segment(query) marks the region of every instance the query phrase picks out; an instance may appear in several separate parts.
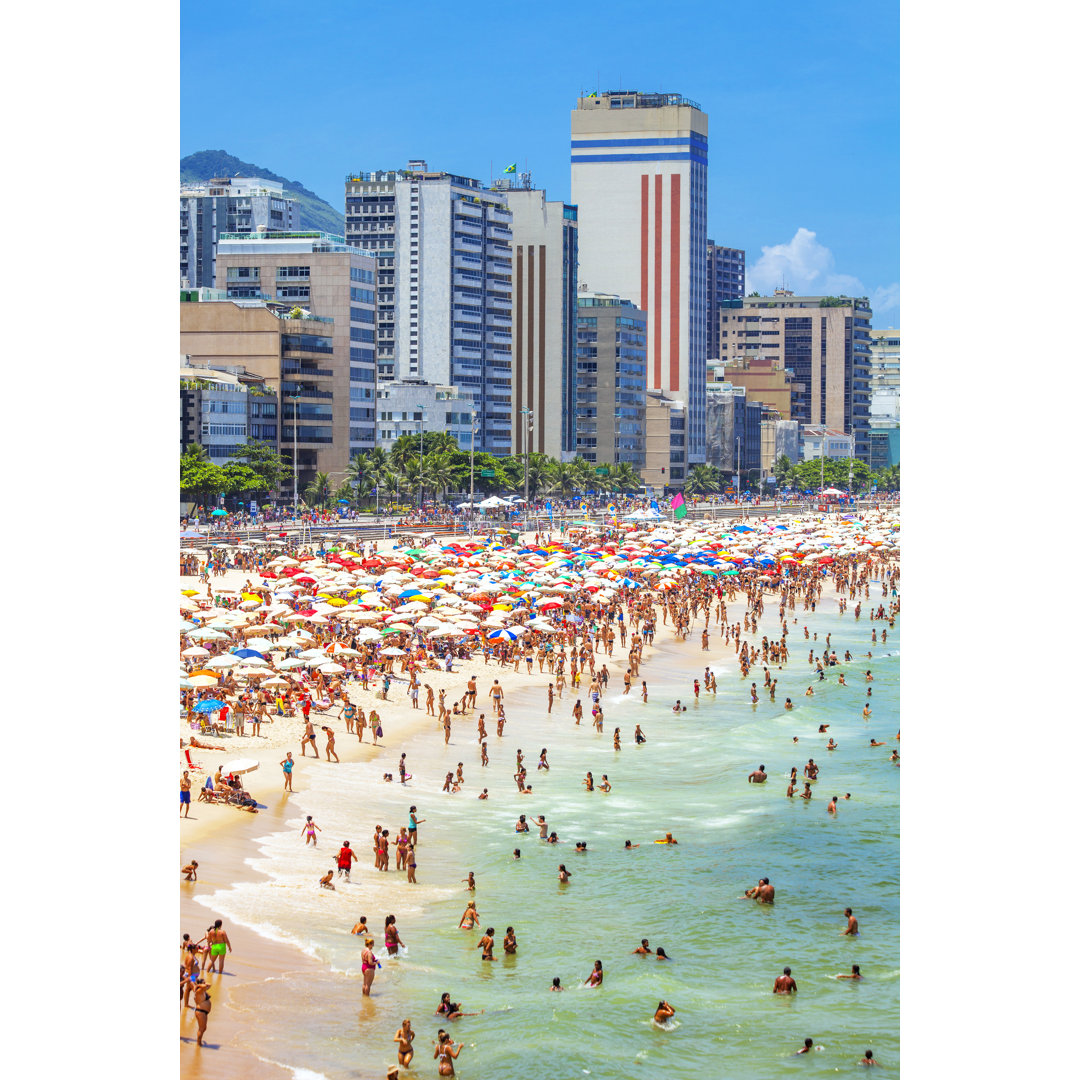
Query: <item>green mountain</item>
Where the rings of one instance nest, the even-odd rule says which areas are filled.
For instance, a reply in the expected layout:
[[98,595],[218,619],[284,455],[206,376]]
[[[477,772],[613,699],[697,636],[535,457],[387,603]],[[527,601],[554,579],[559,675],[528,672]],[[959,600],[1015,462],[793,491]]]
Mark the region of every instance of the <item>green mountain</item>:
[[255,176],[282,183],[285,194],[296,201],[298,225],[301,230],[320,230],[344,236],[345,221],[342,214],[297,181],[287,179],[262,166],[243,161],[224,151],[211,151],[207,150],[188,155],[180,160],[180,182],[199,182],[218,177]]

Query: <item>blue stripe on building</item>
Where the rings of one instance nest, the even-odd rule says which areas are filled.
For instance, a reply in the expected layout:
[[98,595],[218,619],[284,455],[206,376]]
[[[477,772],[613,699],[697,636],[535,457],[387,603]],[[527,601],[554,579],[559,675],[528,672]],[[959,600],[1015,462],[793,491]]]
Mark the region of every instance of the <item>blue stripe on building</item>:
[[708,144],[708,138],[692,132],[688,137],[642,139],[605,139],[571,140],[571,148],[594,148],[673,145],[695,145],[707,150]]
[[607,163],[663,161],[694,161],[708,165],[707,155],[698,151],[678,153],[605,154],[593,155],[571,155],[571,163]]

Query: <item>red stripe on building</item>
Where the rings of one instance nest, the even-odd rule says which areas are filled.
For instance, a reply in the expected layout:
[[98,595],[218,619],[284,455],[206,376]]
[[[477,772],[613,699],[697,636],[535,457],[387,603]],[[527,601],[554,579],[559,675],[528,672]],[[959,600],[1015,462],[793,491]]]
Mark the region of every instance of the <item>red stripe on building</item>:
[[642,174],[641,178],[640,259],[640,301],[639,305],[643,311],[648,308],[648,213],[649,195],[648,178],[647,174]]
[[680,327],[680,212],[681,178],[680,174],[674,174],[670,177],[671,193],[671,221],[669,226],[670,240],[669,323],[669,359],[670,389],[677,392],[680,388],[680,353],[679,349]]
[[661,341],[662,249],[662,195],[663,177],[658,173],[655,177],[654,214],[654,302],[652,311],[654,350],[653,365],[654,377],[653,382],[655,388],[662,388]]

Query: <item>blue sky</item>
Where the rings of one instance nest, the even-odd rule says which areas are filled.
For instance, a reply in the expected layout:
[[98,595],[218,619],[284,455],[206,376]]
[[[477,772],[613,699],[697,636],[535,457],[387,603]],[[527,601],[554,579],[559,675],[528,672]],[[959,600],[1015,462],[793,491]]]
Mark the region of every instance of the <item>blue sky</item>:
[[676,6],[627,0],[620,4],[455,5],[426,1],[385,5],[235,0],[228,5],[188,0],[181,4],[181,154],[219,148],[302,183],[341,210],[346,172],[401,166],[411,157],[425,158],[431,167],[486,179],[514,161],[554,198],[570,200],[569,115],[579,93],[599,88],[681,92],[709,113],[709,237],[717,242],[746,249],[750,285],[765,293],[784,280],[796,291],[865,293],[875,301],[875,325],[899,325],[899,5],[777,1],[767,6],[685,0]]

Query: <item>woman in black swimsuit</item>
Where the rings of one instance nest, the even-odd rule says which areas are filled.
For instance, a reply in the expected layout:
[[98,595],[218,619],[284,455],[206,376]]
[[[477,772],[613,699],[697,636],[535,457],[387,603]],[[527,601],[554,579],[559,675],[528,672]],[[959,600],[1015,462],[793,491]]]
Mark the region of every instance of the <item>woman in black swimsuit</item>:
[[208,1015],[212,1006],[207,985],[200,978],[195,985],[195,1002],[194,1009],[198,1028],[197,1045],[201,1046],[206,1029]]

